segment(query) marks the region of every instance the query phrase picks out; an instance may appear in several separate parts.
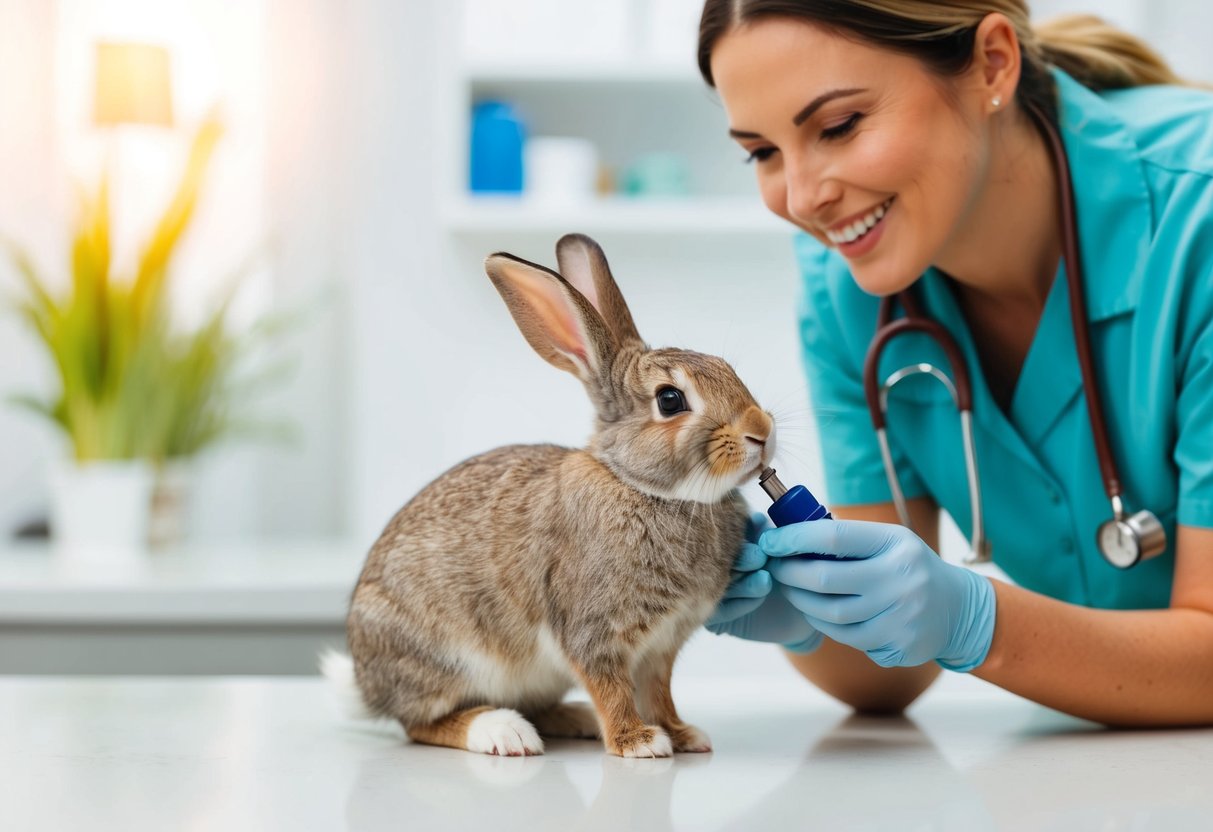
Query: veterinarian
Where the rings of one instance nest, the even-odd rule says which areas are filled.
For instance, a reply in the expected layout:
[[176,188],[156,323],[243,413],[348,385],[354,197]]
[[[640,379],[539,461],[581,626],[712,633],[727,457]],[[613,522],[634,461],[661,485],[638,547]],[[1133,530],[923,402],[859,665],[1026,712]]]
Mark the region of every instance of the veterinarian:
[[[1213,724],[1213,93],[1184,84],[1147,45],[1091,17],[1068,17],[1034,28],[1022,0],[976,2],[707,0],[698,44],[701,73],[721,96],[732,136],[749,156],[766,206],[801,230],[795,248],[803,274],[802,336],[804,361],[821,440],[829,505],[836,518],[753,532],[735,564],[735,579],[708,625],[712,631],[784,645],[803,676],[859,711],[903,710],[945,669],[969,673],[1049,707],[1107,724],[1150,726]],[[945,561],[936,555],[941,506],[1005,574],[1014,584]],[[881,347],[876,333],[911,318]]]

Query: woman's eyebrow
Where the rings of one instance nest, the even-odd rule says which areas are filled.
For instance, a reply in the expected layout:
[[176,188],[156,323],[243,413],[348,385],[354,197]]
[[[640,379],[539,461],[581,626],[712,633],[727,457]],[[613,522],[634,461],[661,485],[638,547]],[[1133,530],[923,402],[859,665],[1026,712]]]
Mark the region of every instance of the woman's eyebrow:
[[820,95],[803,108],[792,120],[795,126],[800,126],[822,106],[829,101],[839,98],[861,93],[867,90],[859,88],[833,90]]
[[[833,90],[819,95],[801,110],[792,120],[794,126],[800,126],[806,121],[822,106],[832,100],[868,91],[862,88],[850,88]],[[740,139],[755,139],[762,138],[760,134],[730,128],[728,132],[730,137]]]

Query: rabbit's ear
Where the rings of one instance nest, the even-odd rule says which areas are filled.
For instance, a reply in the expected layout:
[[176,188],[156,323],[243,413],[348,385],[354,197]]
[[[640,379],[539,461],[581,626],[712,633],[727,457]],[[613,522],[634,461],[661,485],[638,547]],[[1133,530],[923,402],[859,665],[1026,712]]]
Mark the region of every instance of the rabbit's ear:
[[523,335],[540,356],[555,366],[572,373],[587,383],[597,378],[602,367],[614,354],[616,346],[603,321],[585,298],[559,275],[538,265],[504,253],[495,253],[485,260],[486,272],[503,298]]
[[620,345],[633,341],[643,344],[626,303],[611,273],[602,248],[592,239],[582,234],[567,234],[558,241],[556,251],[559,270],[562,276],[588,300],[598,312]]

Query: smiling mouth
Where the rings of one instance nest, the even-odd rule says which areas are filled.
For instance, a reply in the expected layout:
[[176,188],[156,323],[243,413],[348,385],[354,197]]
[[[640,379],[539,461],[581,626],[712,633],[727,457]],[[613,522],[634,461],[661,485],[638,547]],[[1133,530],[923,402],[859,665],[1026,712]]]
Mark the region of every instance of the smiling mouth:
[[884,217],[894,201],[896,197],[891,197],[879,206],[862,217],[845,226],[840,230],[826,230],[826,237],[836,245],[855,242],[868,234]]

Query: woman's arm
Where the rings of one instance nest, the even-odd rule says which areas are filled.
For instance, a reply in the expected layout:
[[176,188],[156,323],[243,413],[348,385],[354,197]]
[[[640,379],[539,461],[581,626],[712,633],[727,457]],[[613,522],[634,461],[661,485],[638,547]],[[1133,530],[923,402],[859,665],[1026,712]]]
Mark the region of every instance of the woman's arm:
[[[881,667],[860,651],[827,638],[817,650],[808,654],[787,653],[788,658],[796,669],[819,688],[857,711],[865,713],[900,713],[928,688],[941,672],[939,666],[933,662],[913,667]],[[933,550],[938,551],[938,506],[929,497],[906,501],[914,530]],[[836,519],[852,519],[896,523],[900,521],[892,503],[831,508]]]
[[992,644],[986,659],[972,674],[1013,692],[1066,713],[1106,724],[1135,727],[1213,724],[1213,530],[1180,526],[1177,533],[1176,562],[1171,607],[1165,610],[1131,611],[1095,610],[1073,605],[996,581],[997,613]]

